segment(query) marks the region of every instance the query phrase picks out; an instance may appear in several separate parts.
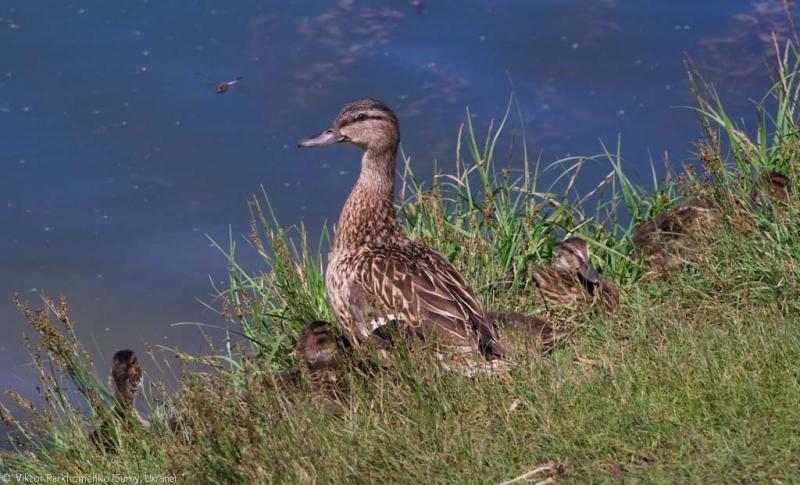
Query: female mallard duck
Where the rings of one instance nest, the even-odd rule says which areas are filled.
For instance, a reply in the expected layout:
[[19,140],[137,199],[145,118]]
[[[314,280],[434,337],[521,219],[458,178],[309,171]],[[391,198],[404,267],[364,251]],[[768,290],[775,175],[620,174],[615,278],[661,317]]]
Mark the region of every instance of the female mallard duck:
[[716,221],[716,212],[706,203],[698,199],[694,198],[676,208],[661,213],[651,220],[638,225],[633,232],[632,239],[637,253],[644,256],[650,268],[650,273],[657,272],[665,268],[674,266],[680,263],[681,259],[670,246],[683,244],[693,235],[700,233]]
[[568,305],[588,304],[596,297],[600,299],[606,309],[613,313],[619,311],[619,296],[616,286],[612,280],[597,273],[590,260],[589,246],[584,239],[573,237],[565,240],[555,248],[556,267],[538,266],[533,269],[533,276],[539,291],[545,300]]
[[342,142],[352,143],[363,150],[360,175],[342,210],[335,232],[333,251],[326,273],[326,285],[332,309],[354,347],[360,347],[369,340],[381,340],[374,332],[389,323],[398,321],[415,336],[433,340],[441,349],[462,352],[477,349],[490,361],[505,355],[492,322],[486,319],[483,308],[470,286],[445,256],[427,246],[409,239],[403,232],[398,221],[393,202],[395,183],[395,162],[399,141],[399,129],[396,115],[380,101],[365,98],[346,105],[337,116],[332,126],[320,134],[300,141],[299,147],[316,147]]

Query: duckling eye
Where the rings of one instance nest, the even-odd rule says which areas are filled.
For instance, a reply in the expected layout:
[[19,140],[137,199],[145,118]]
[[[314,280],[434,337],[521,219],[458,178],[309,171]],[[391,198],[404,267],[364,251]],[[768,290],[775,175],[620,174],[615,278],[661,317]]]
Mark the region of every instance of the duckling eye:
[[360,113],[355,117],[356,121],[362,121],[368,118],[366,113]]

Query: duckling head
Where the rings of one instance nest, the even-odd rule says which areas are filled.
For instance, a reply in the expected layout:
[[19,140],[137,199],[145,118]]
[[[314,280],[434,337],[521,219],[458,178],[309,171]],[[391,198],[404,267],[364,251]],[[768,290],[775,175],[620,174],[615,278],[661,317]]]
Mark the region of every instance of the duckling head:
[[110,380],[115,390],[117,399],[121,404],[128,405],[132,405],[135,394],[142,385],[143,381],[143,370],[134,352],[130,350],[120,350],[113,356]]
[[298,143],[298,147],[314,147],[343,142],[349,142],[366,151],[371,150],[391,150],[395,151],[399,142],[399,126],[396,116],[388,107],[378,100],[368,98],[355,101],[348,104],[343,108],[333,122],[331,127],[325,130],[320,134],[303,139]]
[[339,342],[339,338],[330,324],[322,321],[315,321],[308,324],[301,333],[296,346],[296,352],[298,356],[310,372],[322,371],[334,368],[338,366]]
[[575,237],[565,240],[555,248],[556,261],[558,266],[569,271],[576,271],[588,283],[595,285],[600,282],[600,277],[591,263],[588,245],[585,240]]

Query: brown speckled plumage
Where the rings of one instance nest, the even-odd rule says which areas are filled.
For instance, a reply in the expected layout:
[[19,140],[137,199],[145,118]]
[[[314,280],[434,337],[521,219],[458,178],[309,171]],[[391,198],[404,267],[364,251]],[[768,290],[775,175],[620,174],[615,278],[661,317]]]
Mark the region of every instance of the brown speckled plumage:
[[342,368],[342,343],[338,335],[329,323],[321,321],[315,321],[308,324],[299,336],[296,348],[296,354],[303,368],[312,384],[318,387],[337,381],[336,373]]
[[532,274],[540,294],[547,301],[573,306],[588,305],[597,298],[608,312],[616,313],[619,309],[619,295],[615,283],[610,279],[597,273],[591,264],[588,244],[580,238],[568,238],[555,248],[557,266],[537,266],[533,268]]
[[487,317],[494,321],[499,330],[505,335],[512,332],[526,340],[531,340],[539,343],[546,349],[550,349],[567,336],[567,332],[556,330],[546,321],[518,312],[488,312]]
[[620,306],[620,299],[617,287],[613,280],[604,276],[601,276],[599,284],[595,288],[595,293],[601,301],[606,311],[613,313],[619,312]]
[[765,201],[764,199],[765,191],[773,199],[783,204],[788,204],[793,193],[791,179],[784,175],[774,171],[764,172],[759,176],[758,181],[751,194],[751,200],[758,205],[763,205]]
[[337,411],[340,406],[338,403],[342,395],[338,382],[340,373],[344,365],[344,351],[348,344],[340,337],[330,323],[322,321],[313,321],[306,326],[299,336],[295,351],[300,362],[300,366],[308,381],[312,398],[329,411]]
[[688,234],[701,229],[704,223],[713,216],[713,211],[706,204],[699,200],[693,199],[685,204],[673,209],[660,213],[652,220],[642,223],[635,228],[632,238],[635,247],[641,250],[657,246],[666,242],[682,239]]
[[121,406],[126,409],[131,409],[133,406],[135,395],[141,387],[143,382],[143,370],[134,352],[130,350],[120,350],[113,355],[110,381],[115,391],[116,399]]
[[708,204],[698,199],[691,199],[679,207],[660,213],[653,219],[640,224],[635,228],[632,239],[637,253],[645,258],[649,267],[649,274],[657,274],[665,269],[679,264],[682,260],[676,252],[677,246],[684,245],[694,236],[710,229],[717,220],[716,211]]
[[[134,352],[130,350],[120,350],[114,354],[109,379],[109,384],[114,390],[116,405],[113,411],[117,417],[130,422],[137,423],[148,428],[150,423],[140,416],[135,407],[134,402],[136,394],[143,385],[144,372]],[[112,429],[114,425],[112,419],[108,415],[90,435],[91,440],[96,444],[103,447],[107,452],[115,452],[117,445],[114,438]]]
[[587,304],[591,301],[591,297],[579,280],[577,275],[564,269],[550,266],[537,266],[532,269],[532,274],[537,286],[537,290],[541,295],[544,300],[565,305],[571,305],[575,306]]
[[395,180],[395,160],[399,139],[399,131],[395,115],[384,105],[376,100],[366,99],[351,103],[343,108],[330,129],[317,136],[301,142],[301,146],[317,146],[346,140],[360,147],[363,151],[360,175],[342,210],[336,229],[333,252],[326,273],[326,285],[333,310],[354,346],[359,346],[372,336],[375,330],[390,320],[398,320],[416,336],[432,341],[441,347],[462,352],[477,348],[489,359],[505,355],[493,324],[486,319],[483,308],[467,282],[443,255],[429,247],[409,239],[400,228],[393,203]]

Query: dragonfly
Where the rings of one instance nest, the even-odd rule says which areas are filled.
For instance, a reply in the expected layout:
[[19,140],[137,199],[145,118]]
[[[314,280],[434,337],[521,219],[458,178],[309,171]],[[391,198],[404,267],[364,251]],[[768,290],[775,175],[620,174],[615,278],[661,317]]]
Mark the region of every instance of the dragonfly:
[[230,90],[230,88],[239,83],[244,77],[240,76],[228,81],[220,82],[200,73],[195,73],[205,78],[211,83],[206,86],[214,86],[215,92],[218,94],[223,94]]
[[223,94],[228,91],[231,87],[240,82],[243,78],[240,76],[232,80],[224,82],[218,83],[215,88],[217,94]]

